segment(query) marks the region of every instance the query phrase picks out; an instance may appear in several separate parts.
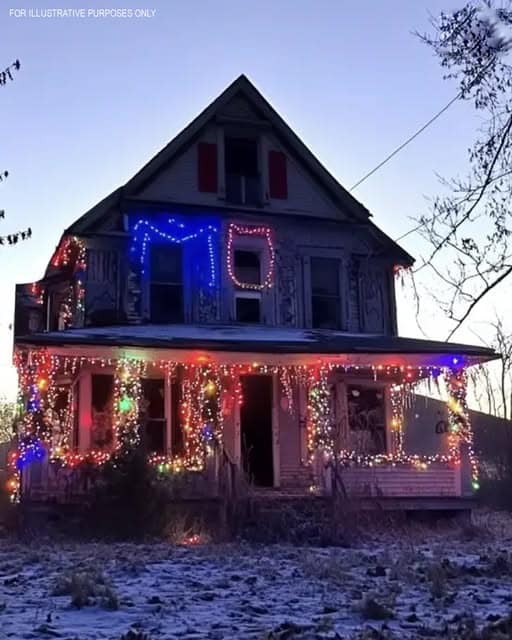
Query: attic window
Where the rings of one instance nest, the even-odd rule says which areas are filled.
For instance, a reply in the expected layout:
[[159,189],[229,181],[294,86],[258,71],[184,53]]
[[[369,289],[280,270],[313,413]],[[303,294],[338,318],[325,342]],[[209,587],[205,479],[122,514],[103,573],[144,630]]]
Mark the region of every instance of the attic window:
[[224,146],[226,183],[226,201],[238,204],[256,205],[260,203],[260,181],[258,165],[258,145],[257,140],[234,137],[226,137]]

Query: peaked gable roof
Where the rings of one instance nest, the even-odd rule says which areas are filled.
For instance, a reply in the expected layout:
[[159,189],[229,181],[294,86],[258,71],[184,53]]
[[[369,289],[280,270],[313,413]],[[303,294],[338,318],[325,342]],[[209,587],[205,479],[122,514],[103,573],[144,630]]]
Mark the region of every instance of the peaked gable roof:
[[230,85],[188,125],[148,162],[123,186],[113,192],[84,214],[69,227],[65,233],[79,234],[86,232],[123,198],[136,195],[151,179],[171,162],[182,150],[188,146],[205,126],[216,117],[231,100],[241,93],[272,127],[274,132],[328,192],[333,201],[356,222],[368,224],[384,243],[393,245],[407,263],[413,263],[414,259],[375,225],[370,219],[371,213],[339,183],[306,146],[243,73]]

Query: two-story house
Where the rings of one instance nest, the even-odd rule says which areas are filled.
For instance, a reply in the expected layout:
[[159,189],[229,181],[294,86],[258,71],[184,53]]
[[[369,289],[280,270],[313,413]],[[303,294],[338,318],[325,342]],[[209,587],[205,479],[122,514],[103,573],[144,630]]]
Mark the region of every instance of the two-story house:
[[[491,350],[479,347],[398,337],[394,283],[397,272],[410,267],[414,259],[375,225],[370,214],[319,162],[245,76],[241,76],[122,187],[105,198],[66,229],[41,281],[16,287],[15,358],[25,410],[11,484],[12,492],[51,491],[51,478],[85,464],[103,464],[121,445],[145,447],[150,459],[162,473],[199,472],[220,456],[244,474],[252,486],[300,492],[328,493],[337,477],[349,491],[408,498],[458,498],[478,487],[478,472],[466,406],[466,367],[497,357]],[[421,424],[419,414],[407,410],[416,386],[430,384],[445,384],[449,417],[441,425]],[[435,430],[440,435],[428,451],[415,449],[415,433]]]

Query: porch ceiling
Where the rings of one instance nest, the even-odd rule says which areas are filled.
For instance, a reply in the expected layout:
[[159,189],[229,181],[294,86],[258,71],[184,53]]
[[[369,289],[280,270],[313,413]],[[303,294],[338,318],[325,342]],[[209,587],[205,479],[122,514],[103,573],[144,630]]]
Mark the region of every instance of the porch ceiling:
[[229,325],[130,325],[72,329],[56,332],[38,333],[16,338],[16,346],[48,346],[54,352],[102,357],[112,357],[122,352],[141,349],[155,351],[153,358],[170,357],[169,351],[181,352],[181,360],[185,349],[196,353],[213,352],[214,359],[230,361],[241,361],[244,353],[249,357],[264,353],[266,361],[284,361],[309,362],[319,358],[340,363],[427,366],[450,366],[454,364],[471,365],[499,358],[499,354],[485,347],[393,336],[354,334],[342,332],[257,326]]

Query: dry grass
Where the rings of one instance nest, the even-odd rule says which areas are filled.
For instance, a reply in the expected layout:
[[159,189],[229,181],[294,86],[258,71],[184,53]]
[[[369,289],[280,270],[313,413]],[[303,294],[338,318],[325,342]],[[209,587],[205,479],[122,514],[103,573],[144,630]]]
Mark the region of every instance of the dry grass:
[[117,610],[119,607],[119,602],[117,594],[101,572],[97,571],[79,571],[58,576],[56,580],[51,595],[58,596],[70,595],[70,605],[79,609],[88,606],[99,606],[107,610]]

